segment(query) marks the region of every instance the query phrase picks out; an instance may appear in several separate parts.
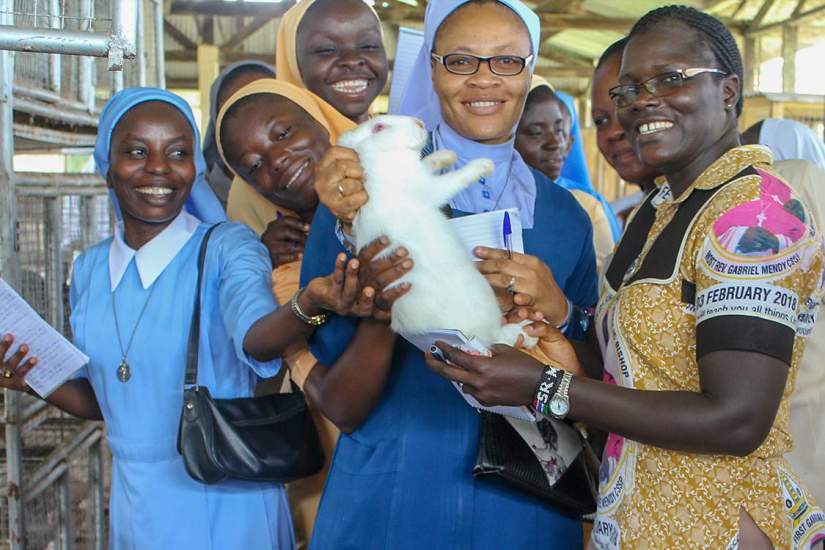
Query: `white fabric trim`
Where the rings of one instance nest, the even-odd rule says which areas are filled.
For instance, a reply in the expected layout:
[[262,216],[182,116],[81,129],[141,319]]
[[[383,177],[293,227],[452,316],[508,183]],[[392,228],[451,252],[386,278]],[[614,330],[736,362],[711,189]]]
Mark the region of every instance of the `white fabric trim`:
[[110,285],[112,292],[116,289],[134,257],[143,288],[148,289],[172,261],[186,244],[202,222],[184,210],[180,214],[162,231],[154,238],[136,251],[127,244],[123,237],[124,226],[122,221],[117,224],[110,247],[109,258]]

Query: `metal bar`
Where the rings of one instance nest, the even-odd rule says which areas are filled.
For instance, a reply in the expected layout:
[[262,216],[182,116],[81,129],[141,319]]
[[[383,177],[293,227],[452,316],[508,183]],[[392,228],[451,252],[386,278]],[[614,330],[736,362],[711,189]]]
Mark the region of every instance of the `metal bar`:
[[91,186],[97,186],[105,190],[105,182],[98,174],[92,173],[46,173],[24,172],[17,172],[16,174],[19,188],[24,189],[27,187],[42,186],[61,186],[67,189],[70,194],[74,192],[74,187]]
[[[0,51],[0,275],[13,287],[19,289],[20,278],[19,271],[17,231],[16,224],[17,217],[13,165],[14,142],[13,135],[13,106],[14,54],[9,51]],[[9,538],[8,542],[10,550],[21,550],[24,545],[24,514],[20,493],[22,478],[22,455],[19,419],[19,393],[5,389],[4,397],[6,473],[6,502]],[[14,0],[0,0],[0,24],[13,27]]]
[[27,486],[23,500],[27,503],[33,501],[52,485],[68,470],[68,468],[65,462],[59,462],[49,471],[47,475],[40,479],[36,482]]
[[164,44],[164,25],[163,0],[153,0],[154,29],[155,47],[155,70],[156,74],[155,81],[155,85],[160,88],[166,88],[165,67]]
[[105,546],[104,500],[103,457],[102,443],[98,440],[98,444],[89,447],[89,487],[91,503],[91,507],[93,514],[94,550],[104,550]]
[[53,470],[70,456],[76,453],[84,451],[101,438],[100,424],[96,422],[89,422],[70,440],[62,444],[62,446],[54,450],[38,468],[28,481],[25,499],[28,500],[34,497],[30,497],[31,487],[37,486],[46,478],[48,478]]
[[[78,98],[88,112],[95,112],[95,68],[94,61],[91,57],[85,56],[79,60],[78,67],[79,74],[78,79],[79,83]],[[86,18],[86,27],[85,32],[92,32],[92,26],[91,21],[93,10],[93,0],[81,0],[80,9],[80,18]]]
[[22,410],[21,419],[21,424],[24,424],[37,415],[49,406],[48,402],[40,399],[36,399],[32,403]]
[[13,90],[15,94],[20,95],[48,103],[58,104],[62,107],[68,107],[86,111],[86,107],[83,103],[66,99],[54,92],[36,88],[32,88],[18,84],[14,84]]
[[[24,139],[48,144],[43,149],[50,150],[69,147],[76,148],[89,148],[94,146],[96,137],[95,134],[85,133],[75,133],[19,123],[13,123],[14,136]],[[26,150],[31,150],[33,147],[25,147]]]
[[136,19],[136,45],[135,45],[138,64],[138,80],[139,86],[144,87],[147,85],[147,76],[145,43],[144,30],[144,4],[143,0],[138,0],[136,7],[137,8]]
[[69,473],[68,470],[60,478],[58,482],[58,512],[59,548],[62,550],[72,550],[72,520],[71,497]]
[[84,249],[93,245],[96,241],[95,201],[94,196],[80,196],[81,227],[81,232],[82,246]]
[[[50,87],[52,91],[59,93],[61,89],[61,57],[57,54],[53,54],[49,56],[50,77]],[[61,20],[59,16],[61,10],[59,0],[50,0],[49,9],[51,13],[50,26],[52,29],[59,30],[61,26]]]
[[32,186],[17,190],[20,196],[49,198],[70,195],[86,196],[87,197],[98,196],[106,192],[106,188],[98,186],[81,186],[66,188],[51,188],[47,186]]
[[62,254],[62,197],[53,197],[46,200],[47,217],[45,246],[49,263],[46,274],[47,286],[49,321],[56,330],[63,333],[64,323],[64,311],[63,296],[64,272]]
[[6,25],[1,25],[0,30],[0,49],[17,51],[105,57],[109,54],[109,49],[111,37],[105,34],[85,32],[81,31],[22,28]]
[[[137,9],[136,0],[111,0],[112,28],[111,46],[108,53],[109,62],[108,67],[110,71],[122,71],[124,58],[132,59],[136,55],[135,51],[137,27],[136,23]],[[118,80],[114,79],[116,91],[122,90],[122,84],[117,88]]]
[[75,124],[87,126],[96,127],[98,122],[97,117],[92,116],[84,112],[74,112],[57,109],[21,98],[18,98],[15,102],[15,109],[19,111],[53,120],[65,122],[71,124]]

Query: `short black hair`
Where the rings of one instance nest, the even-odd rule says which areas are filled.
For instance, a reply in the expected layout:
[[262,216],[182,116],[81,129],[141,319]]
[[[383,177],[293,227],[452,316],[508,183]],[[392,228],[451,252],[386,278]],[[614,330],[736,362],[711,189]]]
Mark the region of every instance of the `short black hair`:
[[739,77],[740,85],[740,92],[736,107],[736,114],[740,115],[742,111],[743,101],[741,86],[744,79],[744,72],[742,58],[737,43],[728,29],[723,23],[714,17],[692,7],[681,5],[670,5],[650,11],[636,22],[630,32],[629,38],[646,33],[663,24],[680,23],[695,31],[699,35],[701,42],[707,46],[714,56],[721,69],[728,74],[735,74]]
[[251,63],[237,66],[226,75],[221,83],[216,99],[221,103],[226,101],[229,97],[224,97],[224,91],[234,82],[240,77],[249,74],[257,74],[264,75],[265,78],[275,78],[275,71],[258,63]]
[[557,93],[547,86],[538,86],[531,91],[528,95],[525,104],[525,110],[532,107],[535,104],[541,101],[549,101],[557,103],[564,116],[566,116],[571,127],[572,127],[573,119],[572,113],[565,102]]
[[596,70],[600,67],[608,60],[615,56],[621,56],[628,41],[628,37],[625,36],[611,44],[601,55],[598,60],[596,66]]

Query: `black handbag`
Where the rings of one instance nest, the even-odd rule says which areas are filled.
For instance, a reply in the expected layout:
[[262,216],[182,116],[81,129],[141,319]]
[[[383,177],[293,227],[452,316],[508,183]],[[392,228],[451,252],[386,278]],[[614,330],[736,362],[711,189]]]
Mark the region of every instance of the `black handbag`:
[[206,232],[200,247],[195,304],[190,329],[184,385],[184,397],[178,437],[178,451],[182,455],[186,471],[193,479],[208,484],[228,479],[282,483],[315,474],[323,467],[324,459],[316,429],[302,391],[292,382],[292,393],[230,399],[213,399],[207,387],[197,385],[201,290],[206,250],[213,227]]
[[576,429],[576,434],[582,441],[582,450],[552,486],[534,451],[504,416],[481,410],[481,432],[473,475],[477,479],[504,485],[525,493],[546,502],[565,515],[579,519],[596,511],[598,460],[584,437]]

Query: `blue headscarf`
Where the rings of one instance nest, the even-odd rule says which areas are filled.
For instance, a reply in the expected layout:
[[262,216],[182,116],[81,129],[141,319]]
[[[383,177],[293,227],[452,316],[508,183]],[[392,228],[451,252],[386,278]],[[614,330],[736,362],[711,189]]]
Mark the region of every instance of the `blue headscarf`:
[[614,242],[618,242],[621,237],[622,227],[611,205],[601,193],[597,192],[591,183],[586,163],[578,118],[573,98],[567,94],[554,90],[555,95],[565,103],[571,115],[572,124],[570,134],[574,141],[570,151],[564,162],[560,176],[556,183],[569,190],[577,189],[585,192],[598,199],[601,204],[609,224]]
[[577,112],[574,100],[570,95],[559,91],[554,91],[556,95],[565,103],[571,115],[572,122],[570,134],[574,139],[572,147],[562,167],[561,176],[573,181],[577,184],[576,188],[591,194],[595,192],[591,182],[585,156]]
[[[200,137],[192,111],[187,102],[180,96],[159,88],[127,88],[115,94],[107,103],[101,113],[98,126],[98,131],[94,151],[94,157],[97,170],[105,180],[109,172],[111,140],[114,129],[123,116],[136,105],[150,101],[160,101],[170,104],[182,113],[192,127],[195,140],[193,153],[195,158],[196,176],[189,197],[184,206],[185,210],[203,222],[211,224],[226,220],[225,212],[214,193],[204,180],[206,165],[201,149]],[[109,191],[118,220],[122,219],[118,202],[114,193]]]
[[[413,72],[403,93],[398,113],[420,118],[432,132],[434,149],[452,149],[458,156],[456,169],[477,158],[490,158],[495,164],[495,170],[492,175],[479,181],[479,185],[473,185],[458,194],[451,202],[452,207],[462,211],[475,213],[487,210],[518,207],[524,228],[532,228],[536,193],[535,177],[528,166],[514,148],[514,137],[506,143],[495,145],[484,145],[462,136],[448,126],[441,113],[439,100],[432,84],[431,54],[437,31],[448,15],[471,0],[431,0],[426,7],[424,26],[424,43],[419,52]],[[510,9],[523,21],[530,35],[533,58],[531,65],[525,69],[532,72],[540,43],[540,21],[537,15],[519,0],[497,0]]]

